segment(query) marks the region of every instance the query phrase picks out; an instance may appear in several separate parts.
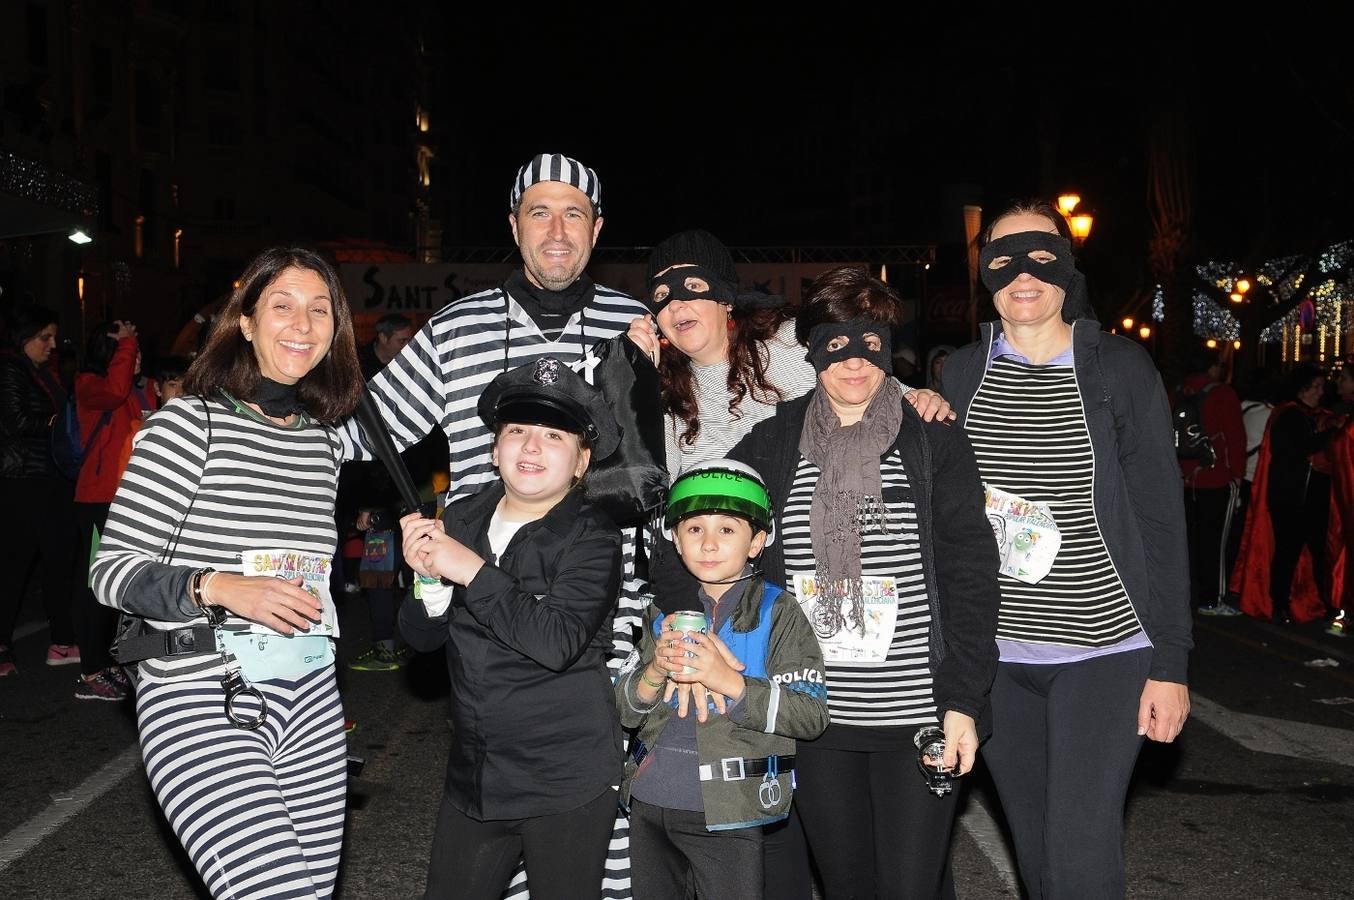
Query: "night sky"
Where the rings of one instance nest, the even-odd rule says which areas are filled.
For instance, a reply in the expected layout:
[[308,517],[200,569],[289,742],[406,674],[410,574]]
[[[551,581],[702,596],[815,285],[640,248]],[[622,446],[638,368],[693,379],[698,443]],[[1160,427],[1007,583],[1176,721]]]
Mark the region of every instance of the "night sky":
[[[912,15],[827,21],[729,14],[680,18],[633,10],[610,22],[537,22],[480,12],[472,20],[460,5],[445,10],[434,48],[440,60],[435,102],[455,167],[449,178],[447,238],[467,245],[504,242],[506,193],[516,166],[538,151],[565,152],[598,169],[604,188],[605,245],[649,245],[681,227],[706,226],[732,244],[956,243],[961,239],[959,205],[976,200],[991,212],[1011,199],[1077,189],[1097,218],[1087,249],[1125,279],[1138,269],[1149,231],[1146,171],[1147,136],[1156,121],[1174,115],[1183,139],[1176,144],[1193,169],[1195,234],[1200,254],[1235,258],[1302,251],[1315,234],[1349,231],[1354,129],[1354,84],[1341,55],[1325,55],[1310,43],[1322,26],[1268,21],[1218,25],[1151,22],[1148,10],[1134,11],[1135,22],[1094,29],[1013,8],[966,25],[926,23]],[[875,206],[860,225],[850,207],[872,199]]]

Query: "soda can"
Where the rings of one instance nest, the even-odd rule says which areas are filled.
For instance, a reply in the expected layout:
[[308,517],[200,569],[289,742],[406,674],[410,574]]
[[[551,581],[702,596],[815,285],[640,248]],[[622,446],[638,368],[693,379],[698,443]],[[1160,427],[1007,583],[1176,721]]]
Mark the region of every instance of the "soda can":
[[[671,630],[681,632],[693,632],[706,633],[708,626],[706,617],[703,611],[695,611],[687,610],[674,613],[671,624]],[[690,666],[684,666],[683,674],[691,674],[696,670]],[[684,641],[690,642],[689,638],[683,637]]]

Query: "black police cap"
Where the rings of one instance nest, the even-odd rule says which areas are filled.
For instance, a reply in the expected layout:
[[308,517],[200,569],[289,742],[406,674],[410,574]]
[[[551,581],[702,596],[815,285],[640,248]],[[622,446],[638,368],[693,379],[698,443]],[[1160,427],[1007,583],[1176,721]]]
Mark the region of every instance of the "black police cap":
[[478,414],[492,431],[505,422],[553,427],[585,436],[591,446],[594,461],[604,459],[617,449],[620,439],[619,426],[602,393],[563,363],[552,357],[545,357],[500,374],[485,388],[478,402]]

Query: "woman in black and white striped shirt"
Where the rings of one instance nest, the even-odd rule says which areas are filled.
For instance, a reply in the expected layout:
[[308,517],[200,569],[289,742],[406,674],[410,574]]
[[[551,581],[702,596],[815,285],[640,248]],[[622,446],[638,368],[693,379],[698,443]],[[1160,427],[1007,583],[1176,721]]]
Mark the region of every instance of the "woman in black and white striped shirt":
[[[1182,491],[1165,391],[1151,358],[1131,339],[1103,333],[1088,312],[1084,287],[1062,217],[1046,204],[1016,206],[992,220],[981,255],[983,282],[993,293],[1000,322],[983,324],[983,340],[954,352],[945,365],[945,383],[971,441],[984,481],[1003,502],[993,514],[1009,532],[1000,580],[999,666],[992,692],[993,736],[984,751],[1013,834],[1022,880],[1031,899],[1124,896],[1123,813],[1128,786],[1143,737],[1168,743],[1178,734],[1187,714],[1186,662],[1191,643]],[[1031,507],[1051,516],[1060,540],[1049,566],[1026,565],[1040,540],[1053,547],[1044,513],[1026,514]]]
[[902,307],[895,291],[858,269],[840,267],[819,277],[797,320],[797,335],[808,347],[819,385],[803,398],[781,404],[773,417],[757,425],[729,454],[764,473],[776,516],[777,541],[765,551],[761,564],[768,580],[792,586],[823,647],[831,724],[821,738],[798,744],[796,802],[827,897],[953,897],[948,851],[958,795],[932,796],[917,769],[913,739],[922,727],[942,725],[946,741],[944,764],[962,774],[972,768],[995,663],[996,557],[973,454],[961,430],[920,419],[888,373],[891,363],[890,333]]
[[139,735],[148,777],[165,814],[214,898],[331,897],[342,843],[346,782],[343,714],[335,680],[332,641],[338,627],[325,588],[336,538],[333,511],[341,445],[330,424],[354,409],[362,386],[349,310],[334,269],[313,251],[268,249],[251,263],[184,382],[188,395],[170,402],[144,425],[111,508],[91,575],[98,600],[127,614],[120,636],[119,659],[141,659],[137,698]]

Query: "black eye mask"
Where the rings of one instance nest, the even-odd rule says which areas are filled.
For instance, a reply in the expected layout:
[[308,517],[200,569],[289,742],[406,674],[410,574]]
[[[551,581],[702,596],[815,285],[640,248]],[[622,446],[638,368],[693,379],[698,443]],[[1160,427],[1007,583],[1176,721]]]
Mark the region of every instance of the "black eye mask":
[[[867,318],[860,318],[841,323],[823,323],[816,326],[809,333],[807,359],[811,362],[816,371],[823,372],[834,363],[853,358],[862,358],[887,374],[892,372],[891,333],[887,324]],[[873,334],[879,338],[880,350],[870,350],[865,342],[865,334]],[[843,336],[847,338],[846,345],[830,351],[826,347],[834,339]]]
[[[669,302],[676,300],[707,300],[732,305],[738,288],[705,267],[696,265],[674,268],[651,280],[647,304],[656,315]],[[686,280],[699,277],[709,285],[708,290],[700,291],[687,287]]]
[[[1077,274],[1070,241],[1057,234],[1040,231],[1029,231],[1008,235],[991,241],[982,248],[980,255],[980,272],[983,283],[994,294],[1010,285],[1022,272],[1049,284],[1057,286],[1068,292]],[[1030,258],[1029,254],[1035,251],[1045,251],[1054,255],[1056,259],[1043,263]],[[991,268],[991,262],[1000,257],[1010,257],[1010,261],[1000,268]]]

